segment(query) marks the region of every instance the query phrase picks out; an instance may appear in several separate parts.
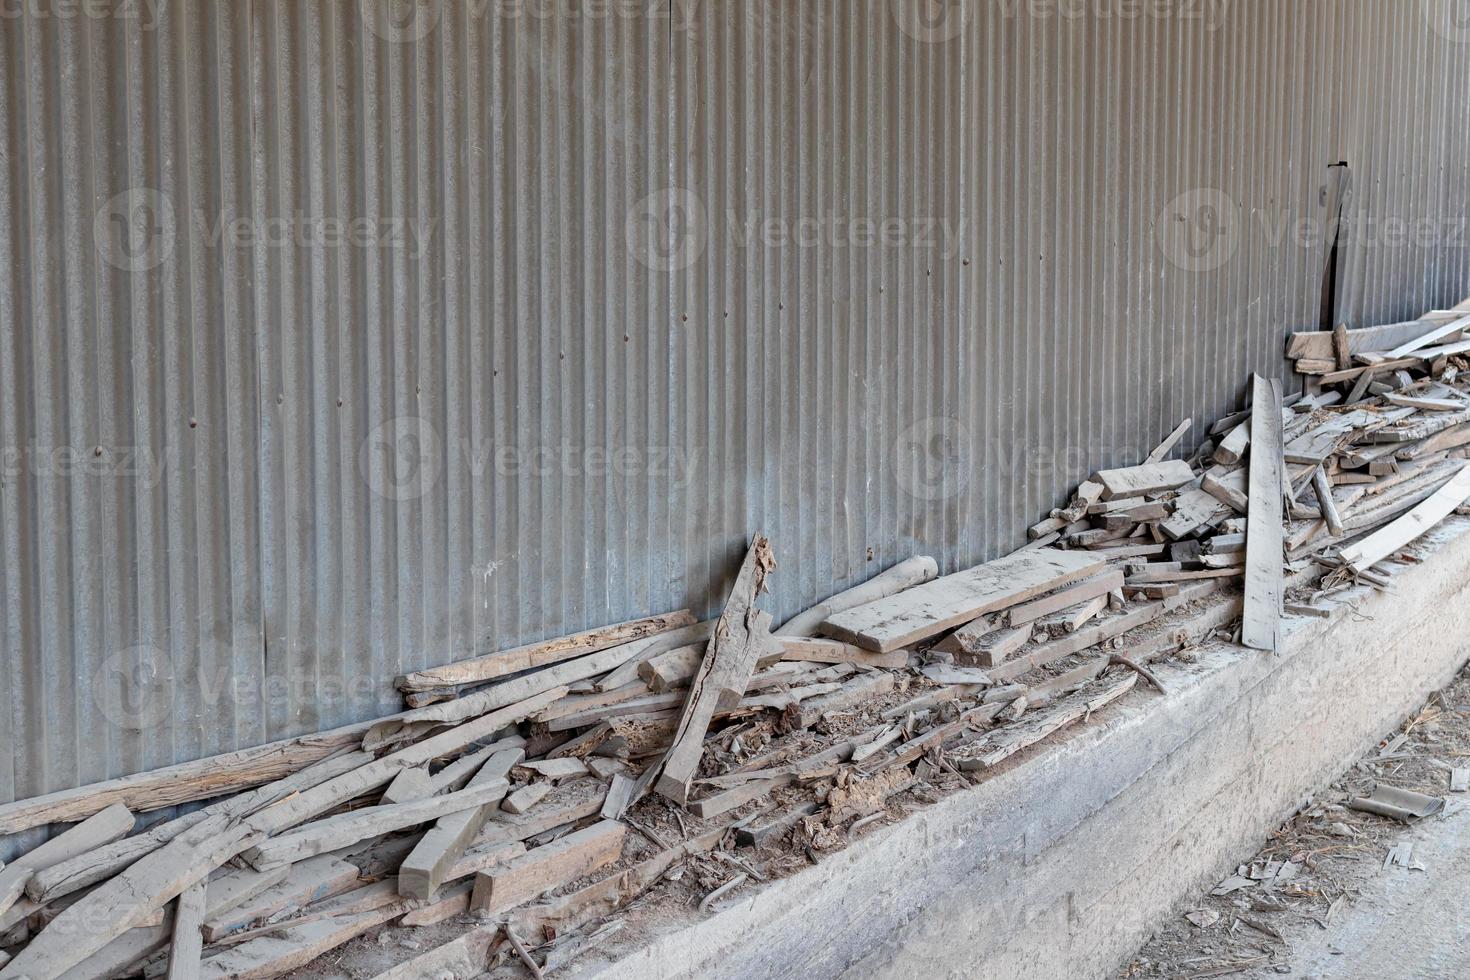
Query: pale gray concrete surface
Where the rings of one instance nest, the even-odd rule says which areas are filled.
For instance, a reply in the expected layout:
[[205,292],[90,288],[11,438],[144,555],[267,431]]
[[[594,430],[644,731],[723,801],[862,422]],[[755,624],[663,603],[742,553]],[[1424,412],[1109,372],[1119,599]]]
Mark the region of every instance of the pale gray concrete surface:
[[1265,833],[1326,785],[1428,696],[1451,681],[1470,653],[1444,611],[1466,609],[1470,593],[1470,521],[1454,519],[1433,533],[1428,561],[1397,573],[1392,594],[1358,590],[1346,596],[1352,605],[1329,620],[1291,618],[1281,653],[1271,656],[1220,643],[1201,649],[1196,663],[1161,666],[1169,697],[1143,689],[994,777],[857,842],[806,871],[753,892],[715,916],[672,923],[660,936],[617,960],[581,964],[578,976],[740,978],[779,976],[869,978],[1081,978],[1110,976],[1174,908],[1255,851]]
[[[1449,803],[1449,815],[1420,824],[1402,839],[1414,844],[1413,861],[1424,865],[1424,871],[1396,867],[1386,868],[1364,887],[1361,894],[1335,915],[1325,931],[1311,925],[1285,934],[1292,952],[1290,976],[1305,980],[1441,980],[1470,976],[1470,805],[1462,800]],[[1269,969],[1239,975],[1249,980],[1266,980],[1280,975]]]

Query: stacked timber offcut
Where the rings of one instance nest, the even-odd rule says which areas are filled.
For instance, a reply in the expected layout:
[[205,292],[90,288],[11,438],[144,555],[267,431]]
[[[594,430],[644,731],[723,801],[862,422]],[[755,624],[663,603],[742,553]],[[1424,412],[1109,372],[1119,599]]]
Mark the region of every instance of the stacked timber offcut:
[[49,825],[60,832],[0,870],[0,980],[134,976],[269,977],[289,975],[368,932],[458,920],[451,934],[383,976],[473,976],[497,964],[540,976],[613,939],[628,905],[642,895],[700,911],[845,845],[866,828],[967,786],[1140,685],[1166,693],[1149,664],[1211,637],[1274,650],[1284,614],[1319,615],[1304,596],[1361,582],[1385,584],[1386,562],[1470,497],[1470,389],[1463,374],[1468,320],[1434,313],[1414,327],[1293,335],[1289,351],[1314,372],[1323,349],[1337,360],[1303,394],[1284,398],[1275,380],[1253,378],[1249,407],[1217,423],[1191,457],[1181,460],[1187,419],[1145,458],[1098,470],[1029,534],[1030,544],[1007,556],[941,577],[935,560],[915,556],[777,626],[761,600],[778,568],[771,542],[757,534],[733,573],[717,616],[701,621],[687,611],[659,614],[399,676],[407,710],[387,718],[0,806],[0,836]]

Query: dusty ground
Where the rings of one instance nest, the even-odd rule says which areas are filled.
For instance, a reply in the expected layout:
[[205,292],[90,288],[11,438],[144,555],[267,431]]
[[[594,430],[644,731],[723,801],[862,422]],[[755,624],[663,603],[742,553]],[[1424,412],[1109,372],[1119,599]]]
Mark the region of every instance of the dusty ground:
[[[1447,689],[1431,697],[1423,709],[1299,813],[1275,831],[1252,860],[1239,868],[1221,868],[1221,883],[1238,874],[1258,880],[1225,895],[1200,894],[1142,948],[1119,976],[1123,978],[1273,977],[1284,975],[1326,980],[1460,977],[1470,975],[1470,796],[1450,793],[1450,769],[1470,766],[1470,675],[1468,671]],[[1346,807],[1347,800],[1368,796],[1379,782],[1446,799],[1445,809],[1410,826]],[[1405,865],[1384,863],[1398,844],[1414,845]]]

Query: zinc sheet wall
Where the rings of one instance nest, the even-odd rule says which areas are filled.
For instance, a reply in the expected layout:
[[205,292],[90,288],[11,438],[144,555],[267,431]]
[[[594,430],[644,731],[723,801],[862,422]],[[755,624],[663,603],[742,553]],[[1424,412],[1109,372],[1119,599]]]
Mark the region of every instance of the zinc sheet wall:
[[1470,29],[1440,0],[741,0],[474,0],[40,3],[0,9],[0,673],[0,802],[391,711],[394,673],[672,607],[716,610],[750,533],[771,534],[780,560],[773,603],[781,617],[918,551],[950,570],[1005,553],[1091,469],[1136,460],[1186,415],[1202,425],[1236,405],[1249,370],[1284,374],[1283,335],[1318,322],[1324,247],[1329,163],[1349,163],[1350,213],[1419,227],[1407,242],[1363,232],[1344,241],[1340,317],[1356,325],[1411,317],[1470,292],[1465,242]]

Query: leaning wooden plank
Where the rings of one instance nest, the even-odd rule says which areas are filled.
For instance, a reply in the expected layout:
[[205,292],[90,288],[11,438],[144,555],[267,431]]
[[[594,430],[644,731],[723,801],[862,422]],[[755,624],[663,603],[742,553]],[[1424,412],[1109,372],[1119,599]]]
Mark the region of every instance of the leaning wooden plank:
[[[1459,318],[1457,314],[1447,314],[1437,320],[1423,318],[1416,320],[1352,329],[1346,331],[1350,353],[1357,354],[1388,350],[1422,335],[1440,322],[1452,317]],[[1293,332],[1288,338],[1287,356],[1292,359],[1312,358],[1317,359],[1335,357],[1333,331]]]
[[1171,490],[1191,482],[1195,477],[1187,461],[1171,460],[1131,467],[1099,471],[1092,479],[1104,486],[1102,500],[1134,497]]
[[770,614],[754,606],[755,600],[766,588],[766,579],[775,565],[768,539],[758,534],[749,549],[715,630],[699,672],[693,680],[672,743],[660,763],[654,787],[657,792],[681,804],[687,802],[690,783],[697,770],[703,751],[704,736],[717,710],[732,707],[742,698],[758,660],[776,645],[769,632]]
[[1337,508],[1332,489],[1324,467],[1318,467],[1313,473],[1313,485],[1318,501],[1318,506],[1332,537],[1341,537],[1344,532],[1343,522]]
[[1406,514],[1343,551],[1341,557],[1356,572],[1364,572],[1380,561],[1392,555],[1428,531],[1470,498],[1470,464],[1465,464],[1453,478],[1436,492]]
[[626,832],[625,825],[617,821],[605,820],[527,852],[501,866],[477,873],[470,909],[492,914],[506,911],[541,894],[614,862],[620,857]]
[[1279,382],[1256,375],[1253,381],[1253,404],[1258,408],[1252,419],[1252,447],[1250,463],[1250,520],[1247,538],[1247,556],[1245,574],[1245,611],[1241,642],[1251,648],[1275,651],[1279,642],[1283,597],[1283,524],[1284,462],[1282,448],[1281,391]]
[[594,691],[603,692],[622,687],[638,679],[638,671],[641,663],[668,651],[693,644],[705,644],[714,630],[715,620],[707,620],[696,624],[625,645],[621,650],[627,654],[627,659],[593,683]]
[[936,560],[927,556],[915,556],[897,564],[864,583],[833,596],[821,603],[797,615],[773,632],[779,636],[810,636],[816,633],[823,623],[834,614],[887,597],[937,578],[938,568]]
[[400,690],[411,691],[477,683],[560,662],[673,630],[694,625],[696,621],[687,609],[671,613],[643,618],[527,645],[489,655],[403,675],[395,681]]
[[1445,338],[1462,334],[1470,325],[1470,317],[1461,317],[1403,343],[1386,354],[1388,361],[1406,357]]
[[261,875],[285,873],[284,879],[248,899],[210,914],[205,920],[203,934],[207,943],[214,943],[224,936],[243,929],[254,922],[266,919],[285,908],[308,905],[348,890],[359,881],[359,868],[332,855],[320,855],[284,869],[255,873]]
[[5,913],[22,896],[31,877],[37,872],[74,858],[91,850],[114,842],[132,830],[136,821],[131,811],[121,804],[114,804],[17,858],[0,871],[0,914]]
[[[426,832],[399,868],[398,891],[401,896],[428,900],[445,880],[447,872],[459,859],[478,834],[491,814],[494,804],[488,803],[440,817],[433,828]],[[484,786],[496,780],[505,780],[512,767],[524,759],[524,750],[517,748],[493,756],[469,783],[470,787]]]
[[25,977],[31,980],[54,980],[132,928],[143,923],[154,912],[264,835],[245,824],[230,827],[226,817],[219,815],[208,818],[67,907],[0,973],[3,980]]
[[1144,463],[1157,463],[1163,461],[1191,428],[1193,419],[1186,418],[1150,453]]
[[211,815],[218,813],[231,817],[244,817],[269,804],[356,769],[373,760],[372,754],[361,752],[343,752],[260,788],[233,796],[200,810],[160,824],[141,834],[125,838],[38,872],[27,885],[27,895],[39,903],[47,903],[109,878]]
[[473,782],[466,789],[436,797],[404,803],[368,807],[320,820],[284,836],[272,838],[246,850],[242,856],[250,865],[258,870],[291,863],[373,837],[422,824],[465,809],[476,809],[499,802],[508,787],[507,779],[499,777],[482,783]]
[[63,791],[0,806],[0,837],[49,823],[67,823],[82,820],[118,802],[136,813],[214,797],[267,783],[289,775],[313,763],[357,747],[363,735],[375,722],[367,722],[293,739],[289,739]]
[[1104,559],[1083,552],[1037,549],[1018,553],[913,588],[906,592],[840,613],[828,619],[823,627],[834,636],[885,654],[968,622],[984,614],[1000,610],[1104,571]]
[[901,650],[886,654],[877,654],[854,645],[835,640],[796,638],[778,639],[780,648],[779,659],[820,663],[849,663],[878,668],[895,669],[903,667],[908,663],[908,652]]
[[350,912],[318,918],[240,943],[204,960],[199,975],[206,980],[261,980],[294,974],[314,959],[381,924],[397,917],[412,906],[412,899],[360,912]]
[[197,980],[200,974],[200,963],[203,944],[202,927],[206,911],[206,884],[201,881],[184,890],[176,900],[173,922],[173,930],[168,959],[168,980]]
[[1043,597],[1011,608],[1006,615],[1010,627],[1019,627],[1091,599],[1101,596],[1123,585],[1123,574],[1121,570],[1110,569],[1077,584]]

